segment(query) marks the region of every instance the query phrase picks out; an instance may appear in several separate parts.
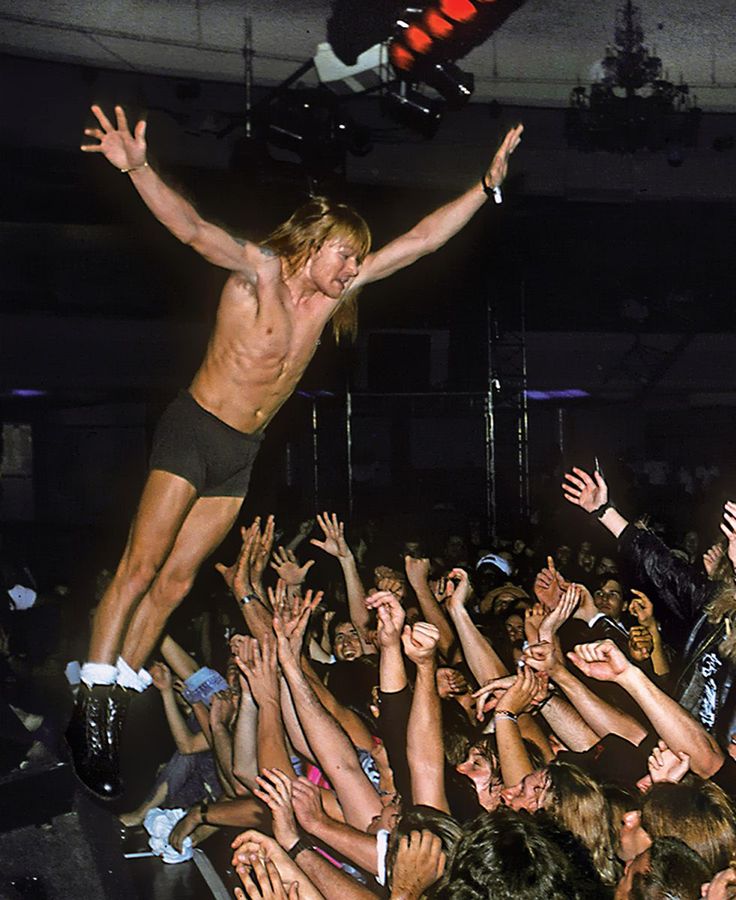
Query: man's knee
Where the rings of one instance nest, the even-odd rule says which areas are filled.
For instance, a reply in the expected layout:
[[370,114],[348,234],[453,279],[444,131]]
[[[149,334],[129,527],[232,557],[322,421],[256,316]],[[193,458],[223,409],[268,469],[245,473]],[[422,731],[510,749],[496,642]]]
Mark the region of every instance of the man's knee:
[[178,606],[191,590],[194,580],[194,574],[188,573],[168,573],[162,572],[157,579],[150,594],[155,608],[164,611],[169,612]]
[[115,588],[118,595],[128,595],[135,599],[139,599],[147,593],[156,579],[160,567],[154,560],[143,558],[137,558],[130,556],[126,556],[121,561],[114,579]]

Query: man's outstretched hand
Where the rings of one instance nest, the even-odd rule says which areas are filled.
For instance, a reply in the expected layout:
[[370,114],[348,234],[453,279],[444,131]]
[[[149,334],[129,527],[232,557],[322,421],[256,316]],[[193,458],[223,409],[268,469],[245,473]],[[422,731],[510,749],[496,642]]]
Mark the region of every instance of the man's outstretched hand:
[[86,136],[97,139],[100,143],[82,145],[81,150],[87,152],[98,152],[103,154],[108,161],[118,169],[133,169],[142,168],[146,162],[146,146],[145,136],[146,124],[145,120],[140,120],[131,134],[123,108],[119,106],[114,107],[117,127],[113,125],[99,106],[93,105],[91,109],[100,126],[99,128],[88,128],[83,131]]
[[494,157],[486,173],[486,182],[490,188],[500,187],[506,177],[508,169],[509,158],[518,146],[521,140],[521,137],[524,127],[521,123],[509,130]]

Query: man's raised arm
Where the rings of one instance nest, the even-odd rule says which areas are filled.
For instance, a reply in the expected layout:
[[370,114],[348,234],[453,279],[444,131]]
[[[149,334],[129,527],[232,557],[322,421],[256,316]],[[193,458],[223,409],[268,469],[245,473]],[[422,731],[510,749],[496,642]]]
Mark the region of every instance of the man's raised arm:
[[253,244],[242,245],[221,228],[203,220],[192,205],[162,181],[146,160],[147,143],[145,139],[146,121],[140,120],[131,134],[124,110],[119,106],[115,106],[116,128],[98,105],[90,108],[101,127],[84,129],[85,136],[99,140],[99,144],[81,145],[82,151],[102,153],[108,161],[120,171],[129,176],[140,196],[157,219],[178,239],[195,250],[210,262],[223,268],[248,274],[254,278],[260,250]]
[[413,263],[421,257],[437,250],[465,226],[488,199],[486,188],[490,191],[500,188],[507,172],[509,158],[519,144],[524,126],[520,124],[509,130],[482,179],[458,198],[444,205],[424,218],[409,231],[395,239],[379,250],[367,256],[353,285],[355,289],[374,281],[382,279]]

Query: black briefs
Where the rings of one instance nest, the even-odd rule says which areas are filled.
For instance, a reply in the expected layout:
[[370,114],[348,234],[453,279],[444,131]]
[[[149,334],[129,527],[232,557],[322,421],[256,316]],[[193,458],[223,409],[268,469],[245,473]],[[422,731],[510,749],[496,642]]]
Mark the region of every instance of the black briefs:
[[264,434],[254,435],[243,433],[228,425],[198,404],[188,391],[181,391],[173,402],[166,408],[155,430],[149,468],[162,470],[183,477],[195,487],[199,496],[222,497],[245,497],[249,484],[252,467]]

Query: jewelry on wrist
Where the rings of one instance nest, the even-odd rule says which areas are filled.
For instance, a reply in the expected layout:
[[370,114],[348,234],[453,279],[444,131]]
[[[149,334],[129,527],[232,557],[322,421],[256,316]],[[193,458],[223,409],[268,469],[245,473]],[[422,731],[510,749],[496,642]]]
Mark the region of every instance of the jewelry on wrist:
[[513,722],[518,724],[518,719],[517,715],[512,712],[508,710],[501,710],[497,709],[494,715],[494,719],[496,718],[507,719]]
[[615,507],[612,500],[609,499],[603,504],[599,507],[591,511],[590,515],[595,516],[599,521],[605,513],[610,509],[615,509]]
[[288,857],[293,861],[295,861],[297,856],[302,852],[310,850],[313,848],[304,842],[300,837],[290,849],[286,851]]
[[484,172],[481,177],[481,186],[484,192],[487,197],[493,196],[494,202],[500,205],[503,201],[500,185],[496,186],[491,186],[486,180],[486,173]]
[[124,168],[119,169],[120,173],[127,174],[134,172],[150,167],[147,161],[139,166]]
[[249,592],[242,597],[237,600],[241,608],[253,602],[258,601],[258,596],[253,592]]

